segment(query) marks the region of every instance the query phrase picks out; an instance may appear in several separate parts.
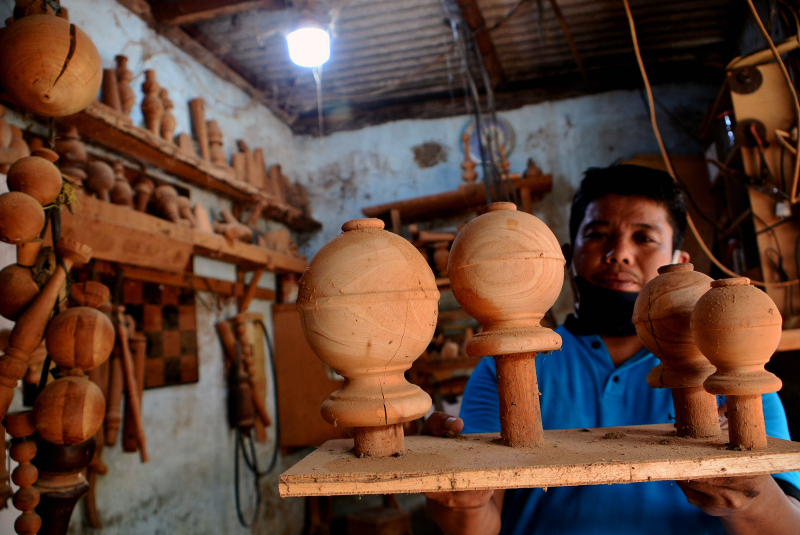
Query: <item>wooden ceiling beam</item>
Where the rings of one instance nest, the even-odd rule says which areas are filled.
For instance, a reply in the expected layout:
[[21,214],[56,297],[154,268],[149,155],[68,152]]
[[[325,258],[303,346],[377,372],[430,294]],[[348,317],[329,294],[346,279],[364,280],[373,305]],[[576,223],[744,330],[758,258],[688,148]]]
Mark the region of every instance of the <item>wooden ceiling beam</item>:
[[152,12],[150,4],[145,0],[116,0],[122,5],[137,15],[155,31],[166,38],[193,58],[213,72],[222,79],[238,87],[255,100],[265,106],[280,119],[290,126],[296,118],[285,111],[268,93],[259,88],[256,84],[243,76],[211,50],[201,44],[180,27],[160,24],[156,20]]
[[477,47],[482,57],[487,72],[489,76],[494,89],[502,89],[505,85],[505,79],[500,62],[499,58],[496,52],[489,32],[479,6],[476,0],[456,0],[459,6],[463,15],[464,21],[473,33]]
[[276,10],[286,9],[286,0],[179,0],[169,3],[158,3],[152,5],[152,15],[159,24],[172,25],[183,25],[234,14],[255,9]]

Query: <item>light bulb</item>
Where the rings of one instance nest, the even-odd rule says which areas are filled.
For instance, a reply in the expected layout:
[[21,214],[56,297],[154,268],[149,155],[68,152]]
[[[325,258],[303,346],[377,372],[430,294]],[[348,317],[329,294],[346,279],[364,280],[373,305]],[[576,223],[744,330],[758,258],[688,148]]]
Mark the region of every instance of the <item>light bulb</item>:
[[293,31],[287,35],[287,39],[290,58],[296,64],[303,67],[316,67],[321,65],[329,59],[330,55],[330,37],[327,31],[317,27],[304,27]]

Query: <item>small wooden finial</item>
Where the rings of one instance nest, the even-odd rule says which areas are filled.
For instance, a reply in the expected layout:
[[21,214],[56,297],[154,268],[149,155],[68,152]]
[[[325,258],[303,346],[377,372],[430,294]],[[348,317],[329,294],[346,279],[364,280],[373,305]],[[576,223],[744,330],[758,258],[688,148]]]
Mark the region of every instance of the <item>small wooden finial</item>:
[[476,164],[471,160],[470,155],[469,142],[470,136],[465,132],[462,136],[462,142],[464,150],[464,160],[461,165],[463,170],[462,177],[463,180],[468,183],[472,183],[476,180],[478,175],[475,170]]

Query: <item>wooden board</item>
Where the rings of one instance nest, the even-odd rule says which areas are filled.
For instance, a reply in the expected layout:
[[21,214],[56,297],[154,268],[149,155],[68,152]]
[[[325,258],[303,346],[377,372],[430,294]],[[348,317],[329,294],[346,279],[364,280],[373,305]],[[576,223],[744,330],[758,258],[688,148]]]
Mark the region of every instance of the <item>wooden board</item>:
[[280,202],[251,185],[236,179],[233,169],[220,167],[191,154],[181,151],[179,146],[125,120],[114,110],[96,100],[84,110],[61,121],[77,127],[81,135],[133,159],[151,164],[192,184],[235,200],[248,202],[263,201],[267,207],[261,212],[266,217],[285,224],[291,229],[301,231],[312,231],[321,228],[321,224],[293,206]]
[[302,332],[299,315],[293,303],[273,305],[274,345],[274,354],[280,428],[279,445],[283,448],[297,448],[321,444],[330,439],[348,436],[344,430],[332,426],[323,420],[320,413],[320,408],[324,400],[334,391],[342,387],[344,381],[332,379],[329,375],[325,364],[314,354]]
[[498,443],[499,434],[462,435],[456,438],[413,436],[405,438],[406,450],[402,456],[377,459],[354,457],[352,439],[331,440],[281,475],[279,484],[281,497],[331,495],[350,495],[429,492],[441,491],[594,485],[771,473],[800,470],[800,443],[770,438],[768,449],[756,452],[731,451],[727,447],[727,433],[715,439],[692,439],[676,438],[672,424],[544,431],[548,444],[541,448],[509,448]]
[[245,269],[263,268],[275,273],[303,273],[307,264],[305,260],[259,246],[238,241],[231,243],[222,236],[188,228],[148,214],[80,195],[80,206],[73,215],[67,210],[62,210],[64,234],[92,247],[94,259],[172,272],[184,272],[192,254],[216,259],[234,264]]

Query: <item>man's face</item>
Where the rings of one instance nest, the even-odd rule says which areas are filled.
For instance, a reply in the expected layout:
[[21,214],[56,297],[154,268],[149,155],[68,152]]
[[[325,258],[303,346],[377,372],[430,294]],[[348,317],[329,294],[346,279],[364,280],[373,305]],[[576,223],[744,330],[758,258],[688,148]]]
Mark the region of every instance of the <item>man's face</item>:
[[660,266],[672,263],[672,246],[673,230],[670,224],[667,210],[655,201],[644,197],[609,194],[590,203],[578,230],[573,249],[572,266],[575,274],[596,285],[615,291],[639,292],[645,284],[658,275],[657,271]]

